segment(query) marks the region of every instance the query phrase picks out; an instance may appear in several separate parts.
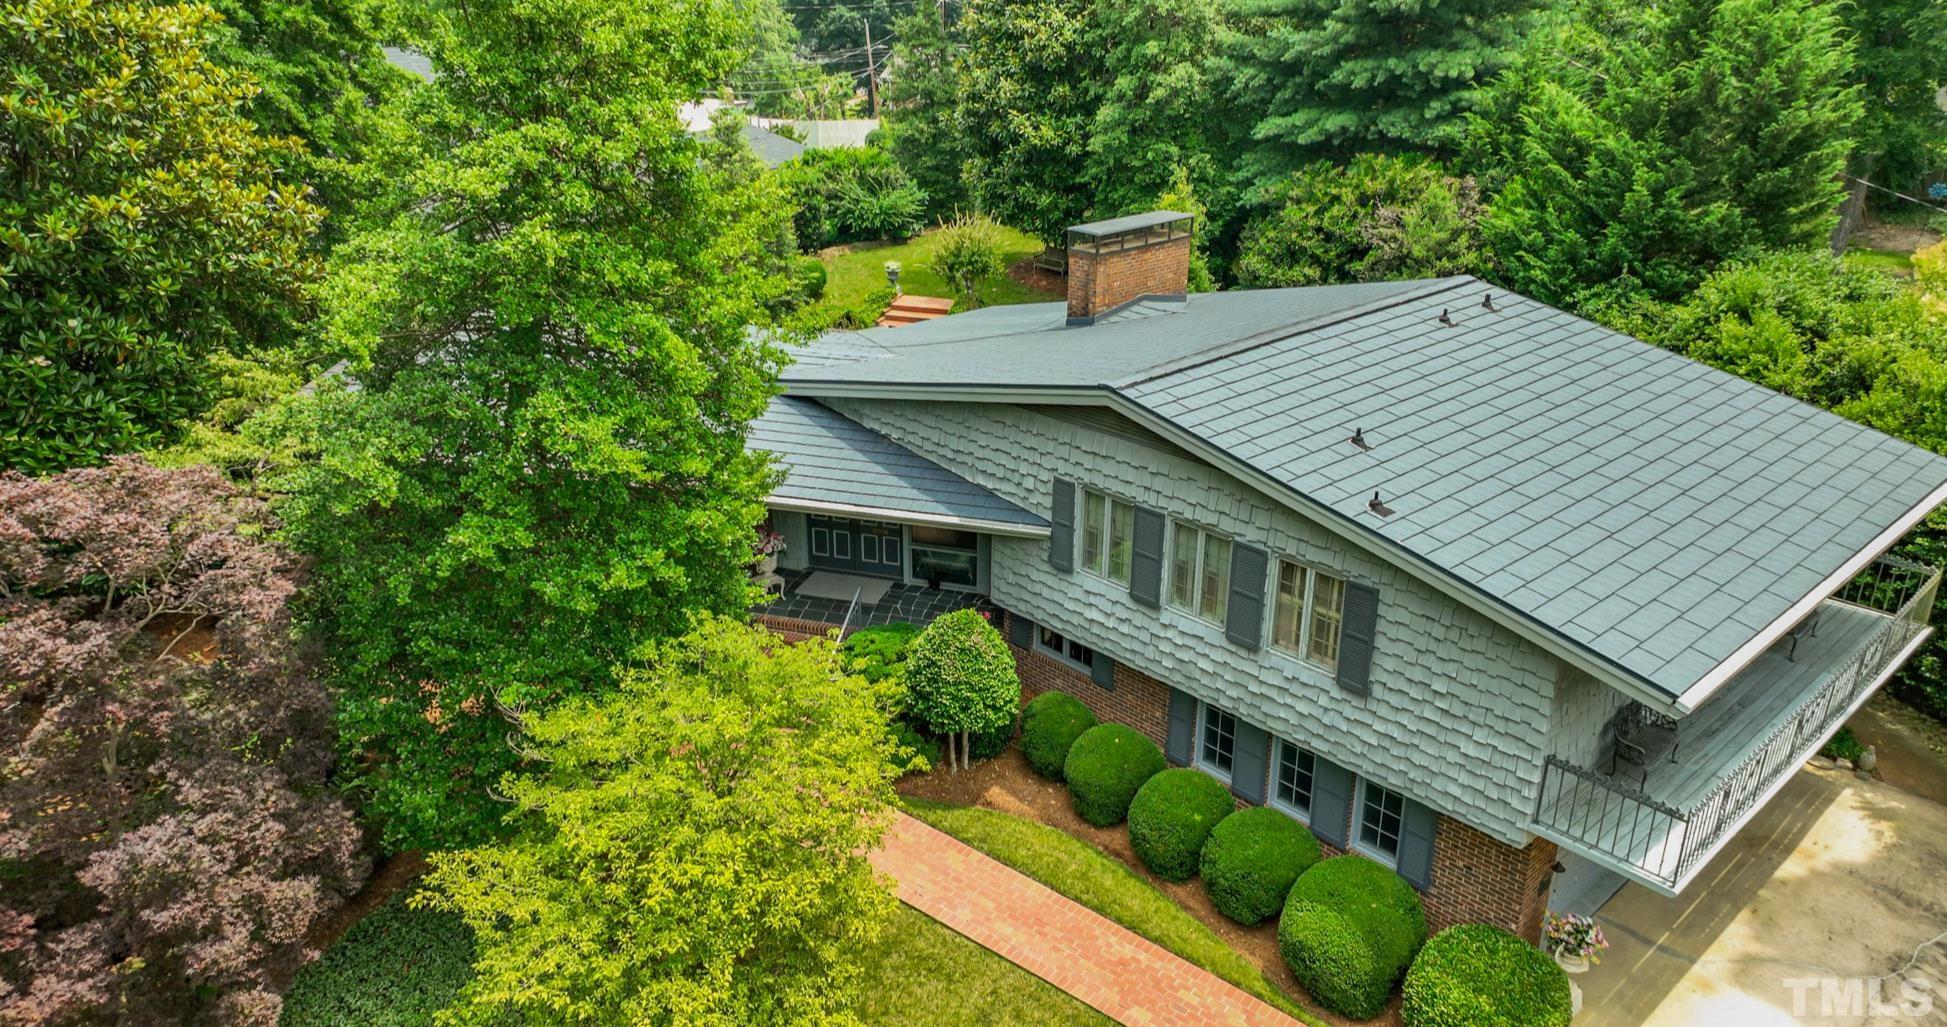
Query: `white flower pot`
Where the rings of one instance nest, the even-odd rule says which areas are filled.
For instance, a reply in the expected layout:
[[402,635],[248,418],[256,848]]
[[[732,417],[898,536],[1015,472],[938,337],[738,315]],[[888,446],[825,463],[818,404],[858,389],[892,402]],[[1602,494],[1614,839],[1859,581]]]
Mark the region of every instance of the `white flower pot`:
[[1559,951],[1555,955],[1555,959],[1565,972],[1572,974],[1579,974],[1584,973],[1591,967],[1587,956]]
[[776,554],[761,556],[756,563],[754,572],[755,576],[766,576],[775,573],[778,563],[778,558]]

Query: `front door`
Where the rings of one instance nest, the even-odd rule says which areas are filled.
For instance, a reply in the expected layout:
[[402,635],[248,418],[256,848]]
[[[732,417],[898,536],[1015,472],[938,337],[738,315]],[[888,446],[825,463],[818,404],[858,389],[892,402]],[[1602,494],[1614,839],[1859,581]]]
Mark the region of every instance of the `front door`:
[[903,578],[903,553],[902,530],[899,525],[876,521],[808,516],[807,523],[810,539],[808,563],[811,567],[884,577]]

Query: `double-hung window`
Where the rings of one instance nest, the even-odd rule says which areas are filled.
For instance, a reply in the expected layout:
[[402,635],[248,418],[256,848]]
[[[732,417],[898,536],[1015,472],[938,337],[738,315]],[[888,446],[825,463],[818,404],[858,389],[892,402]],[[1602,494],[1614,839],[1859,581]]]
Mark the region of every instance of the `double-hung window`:
[[1237,722],[1231,714],[1207,703],[1200,703],[1200,727],[1197,760],[1198,766],[1229,782],[1234,764]]
[[1272,642],[1274,646],[1329,671],[1335,670],[1338,657],[1345,588],[1343,580],[1282,558],[1279,562],[1272,625]]
[[1404,810],[1404,797],[1397,793],[1361,778],[1355,821],[1354,845],[1357,849],[1391,864],[1397,863]]
[[1092,490],[1083,490],[1082,564],[1084,568],[1124,584],[1130,582],[1134,515],[1134,505]]
[[1276,743],[1276,753],[1271,800],[1273,805],[1306,820],[1310,818],[1315,769],[1315,757],[1313,753],[1280,739]]
[[1180,521],[1174,521],[1171,530],[1169,602],[1174,606],[1216,623],[1224,623],[1229,590],[1231,543],[1229,539],[1203,530]]

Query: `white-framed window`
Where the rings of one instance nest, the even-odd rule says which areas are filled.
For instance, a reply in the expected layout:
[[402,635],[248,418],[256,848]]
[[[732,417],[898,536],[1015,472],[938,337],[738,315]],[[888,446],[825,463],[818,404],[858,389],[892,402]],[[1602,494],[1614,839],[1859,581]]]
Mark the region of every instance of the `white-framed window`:
[[1270,801],[1272,805],[1307,821],[1311,812],[1316,760],[1314,753],[1278,738],[1272,772]]
[[1237,723],[1233,715],[1207,703],[1200,703],[1199,726],[1196,760],[1197,765],[1228,783],[1233,772]]
[[1086,488],[1083,492],[1081,567],[1125,585],[1130,581],[1133,538],[1134,504]]
[[1226,613],[1229,588],[1231,543],[1230,539],[1180,521],[1171,521],[1169,601],[1171,605],[1218,624],[1223,623]]
[[1343,616],[1345,585],[1343,580],[1289,560],[1279,558],[1273,607],[1271,640],[1274,647],[1329,671],[1336,670]]
[[1036,644],[1044,652],[1081,669],[1087,670],[1092,669],[1096,655],[1092,649],[1067,637],[1045,625],[1036,625]]
[[908,573],[913,580],[925,582],[931,586],[967,590],[976,589],[979,583],[978,536],[975,532],[945,527],[915,525],[910,527],[910,562]]
[[1359,785],[1359,800],[1356,805],[1353,829],[1353,845],[1358,850],[1392,865],[1397,864],[1404,809],[1404,796],[1362,778]]

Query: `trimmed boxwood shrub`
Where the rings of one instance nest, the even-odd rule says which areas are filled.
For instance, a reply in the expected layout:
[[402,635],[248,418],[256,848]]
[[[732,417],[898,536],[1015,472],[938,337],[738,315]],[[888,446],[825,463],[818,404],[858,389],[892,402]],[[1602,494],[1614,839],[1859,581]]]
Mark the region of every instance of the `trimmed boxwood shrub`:
[[1408,972],[1403,988],[1402,1015],[1407,1027],[1567,1027],[1572,1017],[1571,989],[1565,972],[1540,950],[1505,931],[1489,925],[1467,924],[1451,927],[1428,941]]
[[1200,874],[1214,906],[1226,916],[1248,927],[1278,913],[1297,879],[1321,859],[1319,844],[1310,831],[1289,816],[1267,807],[1252,807],[1233,813],[1215,826],[1200,855]]
[[1021,747],[1030,766],[1039,775],[1057,782],[1064,780],[1063,766],[1074,741],[1099,722],[1081,701],[1066,693],[1051,691],[1038,696],[1027,704],[1022,713]]
[[1129,806],[1128,819],[1132,848],[1146,866],[1164,880],[1183,882],[1196,873],[1201,852],[1213,828],[1236,810],[1235,802],[1224,785],[1206,773],[1189,768],[1165,769],[1144,783]]
[[893,622],[856,630],[843,641],[841,648],[847,670],[874,683],[901,677],[912,646],[922,629],[908,622]]
[[1370,1019],[1383,1010],[1398,970],[1383,965],[1359,927],[1336,910],[1315,903],[1289,901],[1281,914],[1278,929],[1279,951],[1301,984],[1323,1007],[1356,1020]]
[[1280,952],[1301,983],[1329,1009],[1362,1020],[1378,1014],[1395,983],[1413,959],[1425,937],[1425,919],[1420,899],[1412,887],[1390,870],[1360,856],[1346,855],[1322,861],[1301,875],[1289,893],[1279,926]]
[[1168,761],[1155,743],[1133,729],[1120,724],[1101,724],[1084,732],[1071,747],[1064,765],[1064,775],[1068,783],[1072,806],[1083,819],[1097,826],[1111,826],[1124,820],[1134,796],[1149,778],[1166,769]]

